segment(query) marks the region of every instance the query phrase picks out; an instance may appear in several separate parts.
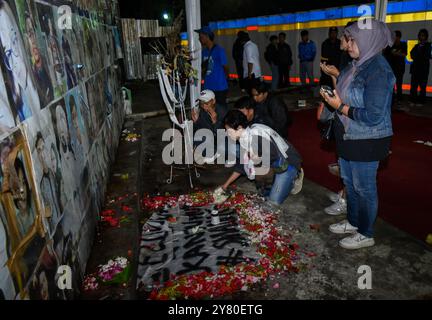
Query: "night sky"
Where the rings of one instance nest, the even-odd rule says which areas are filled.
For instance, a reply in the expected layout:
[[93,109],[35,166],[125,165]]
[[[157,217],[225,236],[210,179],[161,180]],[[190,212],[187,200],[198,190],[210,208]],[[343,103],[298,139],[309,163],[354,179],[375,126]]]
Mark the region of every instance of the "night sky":
[[[255,0],[201,0],[202,24],[206,24],[212,21],[235,19],[292,12],[339,6],[343,6],[353,4],[366,4],[374,1],[361,0],[302,0],[298,1],[294,0],[263,0],[259,1]],[[151,19],[161,19],[162,13],[165,11],[175,16],[185,7],[185,0],[164,0],[142,1],[120,0],[120,8],[122,17],[128,18]]]

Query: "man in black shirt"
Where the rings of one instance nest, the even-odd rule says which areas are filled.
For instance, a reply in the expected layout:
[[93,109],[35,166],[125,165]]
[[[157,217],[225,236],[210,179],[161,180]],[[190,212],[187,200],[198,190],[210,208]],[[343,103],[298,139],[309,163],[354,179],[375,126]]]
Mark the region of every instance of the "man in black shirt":
[[[426,88],[428,80],[429,74],[430,63],[431,55],[431,43],[427,41],[428,39],[428,31],[425,29],[421,29],[418,35],[419,43],[414,46],[410,53],[413,60],[411,67],[411,102],[420,104],[420,105],[424,104],[426,95]],[[417,97],[417,90],[420,85],[420,98]]]
[[288,87],[290,84],[290,80],[289,75],[290,69],[293,63],[292,56],[292,52],[291,48],[287,42],[286,44],[286,34],[282,32],[279,35],[278,56],[279,68],[279,87],[282,88]]
[[273,127],[273,122],[268,113],[265,109],[261,108],[257,109],[255,108],[256,104],[254,100],[248,97],[242,97],[235,103],[234,108],[241,111],[246,117],[248,121],[249,125],[258,124],[263,124],[270,127],[274,129]]
[[273,91],[277,89],[278,89],[279,83],[279,62],[278,41],[278,37],[274,35],[270,37],[270,43],[266,48],[265,54],[264,55],[265,59],[270,66],[272,74],[272,89]]
[[398,101],[402,101],[402,90],[403,78],[405,71],[405,67],[406,63],[405,59],[407,55],[407,43],[401,41],[401,35],[402,37],[401,31],[397,30],[395,33],[395,40],[393,46],[386,49],[385,55],[395,75],[396,79],[396,93],[397,93],[396,97]]
[[267,84],[263,82],[258,82],[253,85],[252,92],[252,96],[256,104],[255,107],[255,112],[260,115],[268,115],[268,120],[271,123],[263,123],[274,129],[279,135],[285,139],[289,138],[288,137],[288,126],[293,122],[289,115],[287,109],[286,105],[280,97],[272,95],[269,91],[269,88]]
[[239,84],[241,89],[244,89],[245,87],[243,83],[243,47],[246,42],[245,38],[246,40],[247,33],[243,31],[239,31],[237,34],[237,38],[234,43],[233,46],[232,51],[232,55],[233,59],[235,62],[237,74],[239,78]]
[[[329,38],[325,40],[322,44],[321,51],[321,62],[326,64],[335,66],[336,68],[340,70],[341,54],[342,54],[341,45],[341,40],[338,39],[338,29],[335,27],[331,27],[329,30]],[[320,84],[329,86],[333,88],[333,83],[331,77],[323,72],[321,72]]]

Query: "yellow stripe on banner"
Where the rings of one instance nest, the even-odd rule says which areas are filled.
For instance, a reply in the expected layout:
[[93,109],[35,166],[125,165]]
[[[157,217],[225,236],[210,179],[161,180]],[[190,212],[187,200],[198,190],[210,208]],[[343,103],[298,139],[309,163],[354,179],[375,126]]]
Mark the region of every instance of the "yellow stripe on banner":
[[411,22],[431,20],[432,20],[432,11],[428,11],[426,12],[411,13],[390,15],[386,17],[386,23],[390,23]]
[[188,45],[188,40],[181,40],[181,46],[187,47]]
[[[301,23],[286,24],[263,26],[258,26],[258,32],[264,32],[287,31],[307,29],[320,28],[327,28],[333,26],[345,26],[348,22],[353,21],[359,18],[351,17],[353,18],[348,18],[328,20],[313,21]],[[427,12],[408,13],[402,14],[388,15],[385,22],[390,23],[412,22],[421,21],[428,21],[432,20],[432,11],[425,11]],[[225,29],[217,30],[216,33],[218,35],[236,35],[240,31],[247,31],[247,28],[236,28],[234,29]]]
[[313,21],[301,23],[287,24],[280,25],[264,26],[258,29],[259,31],[266,32],[279,31],[277,30],[287,31],[298,30],[318,28],[325,28],[333,26],[345,26],[349,22],[354,20],[354,18],[346,18],[342,19],[325,20],[319,21]]
[[[247,33],[247,29],[245,28],[236,28],[234,29],[224,29],[218,30],[216,31],[216,35],[220,36],[221,35],[235,35],[240,31],[246,31]],[[259,31],[260,28],[259,27],[257,31]]]

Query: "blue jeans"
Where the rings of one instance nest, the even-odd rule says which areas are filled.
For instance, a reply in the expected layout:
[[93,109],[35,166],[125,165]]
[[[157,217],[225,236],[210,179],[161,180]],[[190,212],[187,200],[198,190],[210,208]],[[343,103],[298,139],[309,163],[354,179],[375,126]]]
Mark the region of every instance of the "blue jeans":
[[309,80],[309,85],[313,85],[314,84],[313,65],[313,61],[302,61],[304,62],[300,62],[300,77],[302,85],[306,86],[307,84],[306,79],[308,76]]
[[279,66],[272,63],[271,66],[272,78],[272,82],[271,89],[274,91],[278,89],[279,83]]
[[286,171],[282,173],[275,174],[274,181],[268,197],[268,200],[279,205],[282,204],[292,191],[294,183],[298,175],[298,170],[294,167],[290,165]]
[[377,184],[376,180],[379,161],[369,162],[362,162],[348,161],[341,158],[340,157],[339,162],[342,178],[346,189],[348,220],[351,225],[358,228],[358,232],[364,236],[369,237],[373,237],[374,232],[373,227],[377,216],[378,206]]

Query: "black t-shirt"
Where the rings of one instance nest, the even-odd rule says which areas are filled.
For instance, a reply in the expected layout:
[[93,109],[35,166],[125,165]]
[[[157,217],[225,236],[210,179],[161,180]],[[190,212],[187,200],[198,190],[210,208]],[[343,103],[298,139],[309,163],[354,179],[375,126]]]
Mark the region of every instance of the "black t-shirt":
[[392,137],[388,137],[377,139],[349,140],[344,140],[343,138],[345,131],[343,124],[337,115],[335,115],[334,126],[334,130],[336,142],[336,147],[338,156],[346,160],[351,161],[368,162],[384,160],[389,154]]
[[278,56],[278,61],[279,65],[284,66],[291,66],[293,63],[292,56],[292,52],[291,48],[288,43],[285,42],[281,44],[279,42],[278,47],[278,52],[277,50]]
[[429,74],[430,60],[432,58],[431,53],[431,43],[427,42],[423,44],[416,44],[411,51],[411,55],[413,62],[411,65],[411,73],[417,75],[421,75],[426,76]]
[[327,39],[322,43],[321,58],[321,62],[325,62],[329,65],[333,65],[337,68],[339,69],[341,60],[342,51],[340,48],[341,41],[337,38],[335,42],[333,42],[329,39]]
[[396,44],[395,44],[391,47],[387,47],[385,51],[385,56],[387,59],[390,65],[395,73],[401,73],[405,71],[405,57],[398,54],[407,54],[407,43],[401,41],[400,43]]

